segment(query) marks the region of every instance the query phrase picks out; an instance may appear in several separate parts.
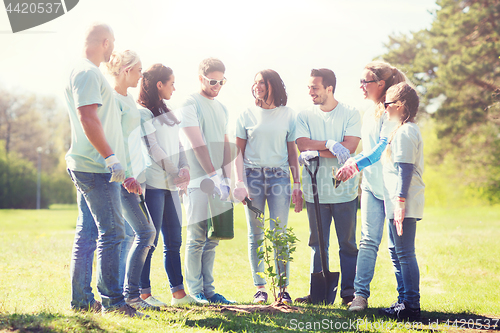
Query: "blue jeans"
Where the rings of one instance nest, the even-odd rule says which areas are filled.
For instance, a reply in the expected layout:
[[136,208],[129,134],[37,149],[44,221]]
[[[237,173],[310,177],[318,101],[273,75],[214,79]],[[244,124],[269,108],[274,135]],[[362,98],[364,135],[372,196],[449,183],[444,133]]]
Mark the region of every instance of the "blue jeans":
[[[341,275],[341,297],[346,297],[354,295],[354,280],[356,271],[357,251],[355,238],[356,226],[357,198],[350,202],[331,204],[320,204],[320,211],[323,233],[323,239],[326,247],[327,265],[329,265],[329,250],[330,227],[333,218],[338,239]],[[309,245],[312,249],[311,268],[311,273],[317,273],[322,271],[319,247],[319,242],[315,212],[314,203],[307,202],[306,204],[309,220],[310,234]]]
[[[291,188],[289,171],[281,168],[248,168],[245,170],[246,174],[247,187],[253,206],[264,212],[266,200],[268,204],[270,217],[270,229],[277,227],[284,229],[287,227],[288,216],[290,208]],[[264,239],[264,233],[261,227],[265,227],[263,223],[257,219],[255,213],[251,211],[245,205],[245,210],[248,229],[248,240],[249,258],[253,280],[255,286],[265,286],[266,280],[258,275],[257,272],[264,272],[265,266],[263,261],[259,263],[260,260],[257,255],[258,241]],[[286,286],[289,286],[290,270],[289,262],[284,268],[282,261],[278,262],[275,257],[275,267],[279,267],[279,272],[286,272]]]
[[142,273],[141,282],[141,293],[151,293],[150,275],[151,259],[153,253],[158,243],[159,235],[161,230],[164,246],[163,252],[164,266],[168,277],[171,293],[184,289],[180,253],[180,249],[182,242],[182,216],[180,200],[177,191],[172,191],[160,189],[147,189],[145,199],[156,230],[154,244],[149,251]]
[[133,230],[129,223],[125,219],[124,224],[125,228],[125,232],[124,239],[121,245],[120,256],[119,279],[122,290],[123,290],[125,283],[125,274],[127,263],[128,255],[133,244],[135,235]]
[[122,187],[121,194],[123,213],[125,219],[132,229],[135,235],[133,243],[127,256],[126,265],[124,285],[124,295],[126,299],[133,299],[140,296],[140,285],[141,275],[146,258],[151,248],[156,235],[156,230],[152,222],[150,222],[144,214],[139,205],[140,199],[137,194],[129,193],[126,189]]
[[207,236],[208,227],[207,220],[209,212],[208,207],[208,196],[198,188],[188,188],[188,194],[184,196],[184,203],[186,208],[188,225],[187,226],[187,237],[186,241],[185,266],[186,282],[190,293],[194,295],[202,292],[208,299],[215,295],[213,269],[215,258],[215,249],[219,242],[218,240],[209,239]]
[[119,267],[121,243],[124,237],[124,222],[121,211],[120,184],[115,182],[109,183],[111,173],[87,173],[68,170],[70,175],[77,189],[77,200],[79,210],[72,253],[71,266],[70,270],[72,286],[72,298],[71,305],[73,309],[86,308],[94,302],[94,297],[91,287],[93,254],[97,247],[97,288],[102,300],[102,304],[105,309],[112,309],[124,305],[124,299],[119,280]]
[[355,291],[356,296],[361,296],[368,300],[370,293],[370,284],[373,278],[377,255],[383,234],[385,215],[385,207],[384,200],[377,199],[371,191],[363,190],[361,197],[361,216],[362,220],[361,231],[361,237],[357,261],[356,277],[354,283]]
[[405,218],[403,222],[403,236],[398,236],[392,218],[388,224],[389,251],[397,281],[399,298],[398,302],[407,301],[411,308],[420,308],[419,277],[419,269],[415,253],[415,244],[416,228],[417,222],[416,218]]

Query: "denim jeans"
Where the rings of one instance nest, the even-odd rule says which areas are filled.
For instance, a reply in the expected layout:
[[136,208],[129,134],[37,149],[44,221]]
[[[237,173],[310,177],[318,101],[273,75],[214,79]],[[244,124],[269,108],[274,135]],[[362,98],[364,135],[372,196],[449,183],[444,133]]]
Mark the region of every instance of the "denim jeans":
[[88,173],[68,170],[70,175],[77,189],[77,200],[79,210],[72,253],[70,273],[72,285],[72,298],[71,305],[73,309],[86,308],[94,302],[91,286],[92,270],[92,264],[95,250],[97,249],[97,288],[102,300],[102,304],[105,309],[110,309],[122,306],[125,302],[119,280],[119,268],[121,243],[124,237],[124,222],[121,211],[120,184],[115,182],[109,183],[111,173]]
[[368,299],[370,295],[370,284],[373,278],[378,249],[383,235],[385,216],[385,209],[384,200],[377,199],[371,191],[363,189],[361,197],[361,216],[362,220],[361,231],[361,237],[357,261],[356,275],[354,285],[356,291],[355,294]]
[[[323,239],[326,247],[327,265],[329,265],[329,250],[330,227],[333,218],[338,239],[341,275],[341,297],[346,297],[354,295],[354,280],[356,271],[357,251],[355,238],[356,226],[357,198],[349,202],[332,204],[320,204],[320,211],[323,233]],[[315,213],[314,203],[306,202],[307,212],[309,219],[310,234],[309,245],[312,249],[311,268],[311,273],[317,273],[322,271],[319,247],[319,241]]]
[[126,265],[124,285],[124,293],[125,299],[133,299],[140,296],[140,287],[141,275],[146,258],[153,244],[156,234],[156,230],[152,221],[148,221],[148,219],[144,214],[139,205],[140,199],[138,195],[133,193],[129,193],[124,187],[121,187],[121,194],[123,213],[125,219],[132,229],[135,235],[133,243],[127,256]]
[[[270,229],[277,227],[284,229],[287,227],[288,216],[290,208],[291,188],[289,171],[281,168],[248,168],[245,170],[248,193],[252,201],[253,206],[264,212],[266,200],[269,208],[270,219]],[[253,280],[255,286],[264,286],[267,281],[256,273],[263,272],[265,268],[263,260],[259,265],[260,260],[257,255],[258,241],[264,239],[264,233],[261,228],[265,225],[257,219],[255,213],[251,211],[245,205],[245,210],[248,229],[248,244],[249,258]],[[288,262],[286,267],[275,258],[275,267],[279,267],[279,272],[286,272],[286,286],[289,286],[290,270],[290,266]]]
[[141,282],[141,293],[151,293],[150,277],[151,257],[158,243],[160,231],[163,237],[163,242],[164,246],[163,253],[164,265],[170,285],[170,289],[172,293],[184,289],[180,253],[180,249],[182,242],[182,216],[180,200],[177,191],[172,191],[160,189],[147,189],[145,198],[146,203],[156,229],[156,235],[154,239],[154,244],[149,251],[142,273]]
[[388,224],[389,248],[390,256],[392,260],[398,287],[397,287],[399,296],[398,302],[407,301],[411,308],[420,308],[419,277],[420,279],[419,269],[415,253],[415,244],[416,228],[417,222],[416,218],[405,218],[403,222],[403,236],[398,236],[392,218]]
[[207,236],[208,224],[207,226],[208,210],[208,196],[199,188],[188,188],[188,194],[184,196],[184,202],[186,209],[188,225],[187,226],[187,237],[186,241],[185,266],[186,281],[190,294],[194,295],[203,292],[206,297],[210,298],[215,295],[213,269],[215,258],[215,249],[219,242],[218,240],[209,239]]
[[125,274],[128,256],[131,248],[134,241],[135,235],[133,230],[129,223],[125,219],[124,223],[125,231],[124,239],[122,242],[120,252],[119,280],[122,290],[123,290],[125,283]]

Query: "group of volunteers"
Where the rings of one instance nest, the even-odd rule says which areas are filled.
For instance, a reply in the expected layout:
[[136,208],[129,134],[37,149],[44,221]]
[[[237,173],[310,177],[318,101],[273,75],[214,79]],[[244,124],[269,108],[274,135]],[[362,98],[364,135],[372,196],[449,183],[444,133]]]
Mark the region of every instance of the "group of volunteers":
[[[161,64],[154,64],[144,71],[139,56],[133,51],[114,52],[114,33],[107,24],[93,24],[85,34],[84,55],[72,69],[65,93],[71,126],[71,146],[66,156],[68,172],[77,189],[78,216],[71,261],[72,309],[105,313],[115,312],[134,317],[144,317],[140,310],[159,310],[168,306],[153,296],[150,282],[151,260],[161,232],[163,239],[163,260],[172,295],[171,305],[219,303],[230,304],[235,303],[215,291],[213,274],[216,248],[219,241],[208,237],[209,197],[201,183],[209,178],[214,184],[213,194],[221,200],[250,201],[261,212],[268,206],[271,228],[287,226],[290,202],[295,203],[295,212],[301,212],[305,198],[310,230],[311,273],[321,272],[320,249],[311,179],[308,173],[302,172],[302,191],[299,165],[318,163],[317,183],[321,221],[327,258],[332,218],[338,239],[341,275],[340,296],[350,311],[361,311],[367,308],[376,259],[384,228],[384,219],[388,219],[389,250],[397,281],[398,300],[390,307],[379,311],[384,315],[400,319],[417,319],[420,315],[419,272],[415,254],[416,222],[422,218],[424,201],[423,166],[423,146],[419,128],[414,122],[419,103],[417,94],[403,73],[385,62],[375,61],[365,66],[361,79],[361,88],[365,98],[375,102],[362,118],[357,110],[334,99],[336,80],[334,72],[324,68],[311,70],[308,87],[314,106],[297,114],[287,106],[286,86],[277,72],[269,69],[257,72],[251,89],[256,104],[241,112],[236,123],[236,155],[232,152],[228,126],[228,109],[216,99],[226,81],[224,64],[217,58],[206,58],[199,65],[200,91],[189,96],[178,110],[170,110],[165,101],[173,96],[175,78],[172,69]],[[258,257],[259,241],[263,239],[262,221],[245,205],[248,230],[248,255],[255,288],[254,304],[268,301],[263,263]],[[363,169],[361,204],[362,229],[359,252],[355,240],[359,176]],[[187,234],[184,266],[181,265],[182,223],[181,197],[186,211]],[[95,300],[91,286],[93,259],[97,249],[97,287],[102,302]],[[290,266],[277,260],[281,272],[286,272],[286,288],[281,297],[286,304],[293,303],[288,291]],[[99,69],[101,62],[105,64],[114,81],[114,90]],[[136,101],[128,92],[128,88],[140,86]],[[363,143],[363,153],[353,156],[361,138]],[[305,304],[312,301],[310,295],[294,300]],[[333,186],[332,177],[342,182],[338,187]],[[186,289],[182,272],[184,267]]]

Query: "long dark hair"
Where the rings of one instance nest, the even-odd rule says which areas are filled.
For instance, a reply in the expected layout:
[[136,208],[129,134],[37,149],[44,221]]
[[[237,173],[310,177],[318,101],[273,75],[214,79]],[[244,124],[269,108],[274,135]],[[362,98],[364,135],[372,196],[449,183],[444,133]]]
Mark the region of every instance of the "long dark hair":
[[[277,107],[281,106],[281,105],[285,106],[287,103],[287,97],[286,88],[284,83],[279,75],[276,71],[270,69],[266,69],[259,72],[255,75],[261,74],[265,84],[266,88],[266,94],[262,102],[265,103],[269,97],[269,85],[271,86],[273,103]],[[254,89],[255,83],[252,87],[252,93],[255,99],[255,94]]]
[[139,97],[137,101],[140,105],[150,110],[155,117],[159,117],[160,121],[170,126],[180,123],[165,103],[163,99],[160,99],[157,85],[158,81],[164,84],[168,81],[173,73],[172,69],[161,64],[154,64],[149,69],[144,72],[140,87]]

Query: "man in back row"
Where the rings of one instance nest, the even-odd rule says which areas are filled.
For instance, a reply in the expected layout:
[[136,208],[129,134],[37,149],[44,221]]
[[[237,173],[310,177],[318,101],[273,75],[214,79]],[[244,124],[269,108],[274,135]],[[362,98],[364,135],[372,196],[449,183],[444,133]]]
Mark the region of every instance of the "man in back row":
[[[338,168],[355,152],[360,140],[361,119],[357,110],[336,100],[334,96],[336,84],[336,78],[334,72],[328,69],[312,69],[309,84],[309,94],[312,99],[314,106],[308,110],[300,112],[297,118],[296,133],[298,147],[301,152],[299,162],[308,164],[310,159],[319,156],[319,167],[317,179],[320,210],[320,218],[328,265],[328,253],[331,223],[333,218],[338,239],[341,274],[341,291],[342,303],[347,306],[354,298],[354,282],[358,252],[355,240],[356,225],[358,176],[342,183],[335,189],[332,182],[332,167]],[[303,191],[306,203],[310,229],[309,245],[312,250],[311,273],[322,272],[320,256],[318,233],[310,175],[304,169],[302,173],[303,181]],[[310,295],[294,300],[298,302],[310,303],[311,299]]]
[[[100,62],[108,62],[114,48],[114,35],[110,27],[104,24],[93,24],[85,34],[84,58],[78,61],[71,72],[65,91],[65,97],[69,113],[71,129],[71,145],[66,157],[68,171],[77,189],[77,201],[79,210],[71,261],[72,309],[86,311],[107,313],[113,311],[132,317],[144,315],[125,303],[119,281],[120,246],[124,236],[124,222],[121,209],[120,186],[125,177],[125,171],[119,161],[126,161],[121,125],[121,115],[115,103],[113,90],[99,69]],[[97,287],[102,300],[102,304],[94,298],[91,287],[93,258],[97,245]]]

